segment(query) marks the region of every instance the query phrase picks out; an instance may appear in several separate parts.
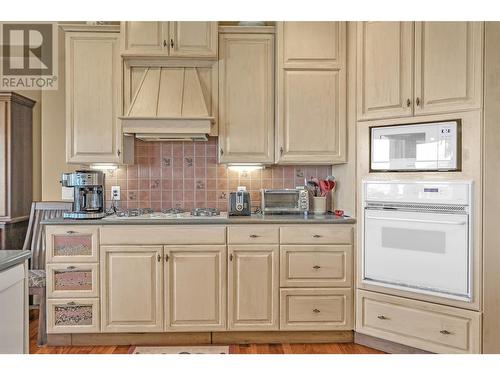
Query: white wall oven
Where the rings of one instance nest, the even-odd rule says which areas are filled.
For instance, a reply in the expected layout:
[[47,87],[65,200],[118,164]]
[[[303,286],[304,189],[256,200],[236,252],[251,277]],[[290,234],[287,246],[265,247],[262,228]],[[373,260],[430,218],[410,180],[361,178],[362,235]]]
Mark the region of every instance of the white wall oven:
[[391,288],[467,301],[472,300],[472,225],[471,208],[472,182],[363,181],[363,233],[362,256],[362,282]]
[[370,165],[371,171],[455,171],[460,169],[460,124],[458,120],[451,121],[405,125],[371,127],[370,157],[371,161]]

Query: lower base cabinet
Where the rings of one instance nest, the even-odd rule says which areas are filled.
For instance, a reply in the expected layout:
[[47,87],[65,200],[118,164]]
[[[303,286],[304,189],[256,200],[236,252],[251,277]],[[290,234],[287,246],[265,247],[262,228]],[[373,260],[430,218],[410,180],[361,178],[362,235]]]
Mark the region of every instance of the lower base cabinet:
[[101,246],[100,252],[101,282],[102,332],[163,332],[163,316],[162,271],[163,267],[162,260],[163,246]]
[[197,246],[181,246],[173,247],[165,246],[164,250],[165,264],[164,276],[165,280],[165,312],[166,318],[165,331],[218,331],[226,329],[226,247],[222,245],[199,245]]
[[51,334],[66,333],[95,333],[100,331],[99,322],[99,298],[77,298],[75,299],[47,299],[47,333]]
[[279,288],[279,245],[229,245],[228,252],[228,330],[252,331],[279,330],[279,318],[278,314],[279,302],[278,292]]
[[477,312],[425,302],[360,290],[357,290],[356,331],[368,335],[424,350],[437,353],[480,353],[481,347],[481,314]]
[[325,331],[336,330],[353,330],[352,313],[353,309],[352,305],[352,289],[348,288],[282,288],[280,292],[280,330],[291,330],[312,331],[321,330]]

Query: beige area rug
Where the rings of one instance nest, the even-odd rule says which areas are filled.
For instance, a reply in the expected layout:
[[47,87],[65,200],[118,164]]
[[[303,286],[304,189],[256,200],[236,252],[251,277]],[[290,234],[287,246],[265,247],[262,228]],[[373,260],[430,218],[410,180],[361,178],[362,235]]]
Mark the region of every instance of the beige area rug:
[[229,354],[229,346],[139,346],[135,347],[131,347],[129,353],[134,354]]

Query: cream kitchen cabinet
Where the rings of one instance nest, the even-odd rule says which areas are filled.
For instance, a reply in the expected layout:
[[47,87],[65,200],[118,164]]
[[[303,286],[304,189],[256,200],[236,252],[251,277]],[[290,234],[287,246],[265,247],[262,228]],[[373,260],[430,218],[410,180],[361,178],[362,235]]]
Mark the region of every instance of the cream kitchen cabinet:
[[359,22],[357,30],[357,91],[358,95],[357,106],[357,116],[359,120],[379,118],[411,116],[413,112],[413,22]]
[[386,118],[414,116],[479,109],[481,104],[482,80],[482,66],[483,24],[479,22],[359,22],[357,29],[357,114],[358,120],[368,120]]
[[219,163],[274,163],[274,34],[245,34],[239,33],[231,34],[221,33],[219,39]]
[[163,289],[162,285],[163,265],[162,261],[163,251],[162,246],[101,246],[100,252],[101,282],[101,322],[102,332],[163,332]]
[[165,306],[165,331],[217,331],[226,329],[226,245],[199,245],[195,246],[164,246]]
[[90,163],[120,163],[122,159],[121,154],[121,147],[122,137],[120,124],[118,120],[120,113],[120,79],[119,34],[114,32],[66,32],[65,38],[66,68],[66,162],[71,163],[85,164]]
[[178,57],[201,58],[213,58],[217,57],[217,22],[186,21],[182,22],[146,22],[128,21],[121,24],[122,43],[121,41],[122,56],[163,56]]
[[483,24],[479,22],[415,22],[415,115],[445,112],[455,112],[472,109],[479,109],[481,105],[482,85]]
[[347,94],[346,77],[346,22],[278,22],[277,27],[277,54],[276,85],[277,93],[275,153],[276,161],[280,164],[331,164],[346,162],[346,98]]
[[253,331],[279,330],[279,245],[228,245],[228,330]]

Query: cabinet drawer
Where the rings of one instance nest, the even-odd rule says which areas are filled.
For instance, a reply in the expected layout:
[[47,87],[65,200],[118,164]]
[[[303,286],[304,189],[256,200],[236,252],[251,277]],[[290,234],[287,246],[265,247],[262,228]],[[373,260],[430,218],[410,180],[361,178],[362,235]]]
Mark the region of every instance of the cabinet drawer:
[[279,243],[279,227],[265,226],[257,225],[248,226],[228,227],[228,244],[270,244]]
[[350,287],[352,284],[352,247],[349,245],[319,245],[315,246],[299,245],[282,245],[280,249],[280,286],[283,287]]
[[99,332],[99,298],[83,298],[81,299],[47,299],[47,333],[92,333]]
[[90,264],[64,264],[48,264],[46,269],[47,281],[47,298],[55,297],[60,298],[95,297],[99,297],[99,269],[98,264],[94,263]]
[[353,314],[352,305],[352,290],[349,288],[323,289],[316,288],[314,289],[281,289],[280,294],[280,310],[281,314],[280,325],[280,330],[348,330],[352,329]]
[[481,313],[455,308],[376,293],[358,290],[357,295],[357,308],[356,331],[420,349],[438,353],[480,353],[480,327]]
[[161,226],[127,225],[125,226],[106,226],[101,229],[101,244],[110,245],[158,245],[162,244],[166,245],[213,244],[226,244],[226,234],[224,226],[199,225],[191,226],[181,226],[175,225]]
[[352,244],[352,226],[342,226],[337,224],[335,225],[312,225],[290,226],[280,227],[280,242],[283,244]]
[[95,226],[79,226],[46,226],[46,233],[47,263],[53,263],[58,262],[63,263],[86,262],[98,262],[98,238],[99,228]]

